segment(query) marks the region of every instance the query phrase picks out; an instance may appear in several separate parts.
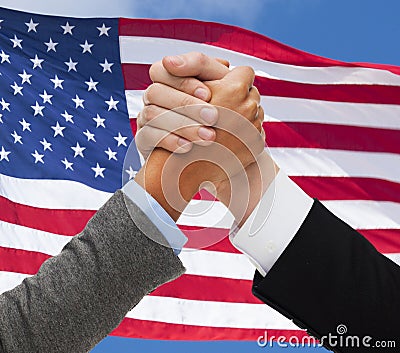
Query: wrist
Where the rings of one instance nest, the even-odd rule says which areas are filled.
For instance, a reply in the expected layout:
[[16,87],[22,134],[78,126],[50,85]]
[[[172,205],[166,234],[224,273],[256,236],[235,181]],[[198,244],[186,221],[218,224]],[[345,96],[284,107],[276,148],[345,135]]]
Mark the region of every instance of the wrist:
[[248,218],[259,203],[261,199],[279,171],[279,168],[265,151],[264,152],[258,156],[257,160],[245,168],[241,174],[233,176],[231,179],[216,185],[216,197],[230,210],[239,226],[243,225]]

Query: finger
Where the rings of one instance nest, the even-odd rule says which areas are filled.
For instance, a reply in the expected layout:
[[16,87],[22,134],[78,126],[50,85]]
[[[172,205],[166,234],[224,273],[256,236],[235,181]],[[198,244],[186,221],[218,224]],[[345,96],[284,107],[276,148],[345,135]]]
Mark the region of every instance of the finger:
[[146,159],[154,149],[154,148],[159,147],[167,150],[171,152],[180,153],[186,153],[192,149],[192,143],[186,140],[179,136],[163,130],[148,126],[144,126],[141,130],[139,130],[135,137],[135,141],[139,150]]
[[249,92],[249,98],[255,100],[259,105],[261,101],[261,97],[257,88],[258,87],[252,86]]
[[216,60],[225,66],[229,68],[230,66],[230,65],[229,61],[221,58],[216,57],[218,58],[215,58],[215,60]]
[[155,63],[151,66],[149,71],[150,77],[153,82],[161,83],[167,85],[176,89],[183,92],[196,97],[204,101],[209,101],[211,97],[211,93],[209,89],[203,82],[198,79],[194,77],[178,77],[170,74],[164,67],[161,61]]
[[218,90],[222,90],[226,96],[234,97],[238,99],[238,101],[246,99],[253,85],[254,80],[255,76],[254,70],[250,67],[245,66],[241,66],[235,68],[225,75],[221,80],[215,81],[210,81],[204,82],[210,89],[212,92],[214,89]]
[[224,77],[229,71],[227,66],[212,58],[202,53],[196,52],[192,52],[186,54],[174,56],[167,56],[162,59],[162,63],[165,69],[171,74],[175,76],[184,77],[190,76],[199,78],[201,80],[218,80]]
[[144,107],[140,115],[141,119],[140,124],[143,126],[149,126],[172,133],[185,139],[192,142],[209,141],[214,141],[216,136],[215,131],[211,128],[205,127],[199,124],[198,122],[176,112],[152,105]]
[[218,112],[215,107],[197,98],[168,86],[158,83],[154,83],[148,87],[144,93],[143,99],[146,105],[155,105],[167,109],[173,109],[186,116],[202,124],[208,125],[212,125],[216,123],[218,119]]
[[243,94],[248,93],[253,86],[254,81],[255,77],[255,72],[251,67],[247,66],[239,66],[230,71],[228,74],[221,79],[222,83],[227,85]]

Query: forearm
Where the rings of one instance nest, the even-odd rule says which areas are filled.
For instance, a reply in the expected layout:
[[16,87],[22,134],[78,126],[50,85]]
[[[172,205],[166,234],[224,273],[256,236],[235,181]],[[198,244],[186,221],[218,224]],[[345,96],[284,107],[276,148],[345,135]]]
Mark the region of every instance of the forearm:
[[[184,269],[180,261],[167,246],[160,245],[167,242],[156,228],[149,223],[147,218],[120,190],[94,216],[81,234],[73,238],[65,247],[59,255],[46,261],[36,275],[23,281],[21,285],[0,296],[0,340],[4,352],[85,352],[89,350],[118,325],[128,311],[140,301],[142,297],[160,285],[177,277],[183,273]],[[144,223],[151,232],[152,239],[160,239],[154,242],[139,230]]]

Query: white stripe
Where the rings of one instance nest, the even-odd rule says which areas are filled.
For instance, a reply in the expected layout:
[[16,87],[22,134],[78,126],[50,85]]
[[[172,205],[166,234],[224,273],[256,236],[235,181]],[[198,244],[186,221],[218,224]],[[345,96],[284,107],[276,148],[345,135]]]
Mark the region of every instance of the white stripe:
[[38,252],[54,256],[58,254],[67,242],[68,243],[72,238],[69,236],[65,236],[46,232],[2,221],[0,221],[0,246],[5,247]]
[[[251,280],[253,277],[254,270],[245,255],[239,254],[191,249],[184,249],[180,256],[187,269],[187,274],[239,279],[246,279]],[[59,235],[37,230],[22,226],[0,221],[0,246],[10,248],[39,252],[53,256],[58,254],[62,249],[73,237]]]
[[147,296],[131,311],[127,315],[127,317],[143,320],[147,320],[177,324],[214,327],[249,328],[270,329],[283,329],[298,330],[298,327],[273,309],[264,304],[255,304],[235,303],[204,301],[200,301],[165,297]]
[[[355,229],[400,229],[400,203],[380,201],[360,200],[330,200],[321,202],[335,214]],[[180,224],[185,225],[191,225],[195,224],[207,228],[214,227],[218,220],[221,220],[218,225],[225,224],[225,229],[229,229],[233,222],[225,223],[226,215],[223,204],[220,208],[215,207],[213,212],[208,211],[194,219],[180,219]],[[205,209],[210,201],[198,200],[197,203],[206,203]]]
[[283,64],[267,61],[245,54],[206,44],[192,42],[174,39],[150,37],[120,36],[120,41],[121,63],[130,63],[151,64],[162,59],[163,56],[172,55],[195,51],[204,53],[212,57],[220,57],[229,60],[232,66],[240,66],[244,65],[253,67],[257,75],[267,77],[296,82],[318,84],[365,84],[400,85],[400,76],[385,70],[372,69],[368,68],[348,67],[306,67]]
[[[400,129],[400,105],[355,103],[333,102],[296,98],[262,96],[261,103],[265,111],[264,120],[274,122],[278,121],[289,122],[303,122],[352,126],[393,129]],[[127,101],[128,111],[130,118],[136,118],[138,113],[142,110],[143,106],[142,96],[144,92],[143,90],[127,90],[125,93]]]
[[0,174],[0,196],[5,197],[14,202],[40,208],[57,209],[69,209],[92,210],[97,210],[110,198],[112,194],[94,189],[78,182],[65,180],[25,179],[16,178]]
[[356,126],[392,129],[400,129],[400,105],[355,103],[333,102],[296,98],[274,97],[261,96],[262,105],[265,111],[265,121],[272,121],[297,122],[311,122],[325,124],[330,124]]
[[24,278],[30,277],[30,275],[25,274],[21,274],[12,272],[8,272],[0,271],[0,294],[12,289],[18,285],[22,282]]
[[[238,256],[236,264],[244,267],[236,268],[235,265],[231,268],[231,264],[229,258],[223,256],[219,257],[220,262],[217,266],[221,268],[219,277],[238,279],[253,280],[254,268],[251,264],[249,268],[249,261],[244,262]],[[0,294],[15,287],[21,283],[24,278],[30,277],[30,275],[11,272],[0,271]],[[188,271],[185,273],[190,274],[204,275],[198,271],[199,264],[196,262],[204,261],[202,253],[198,252],[194,253],[182,253],[180,257]],[[400,253],[392,253],[390,254],[383,254],[386,256],[400,266]],[[212,269],[210,264],[209,269],[209,273],[213,273]],[[245,255],[235,254],[243,258]],[[213,263],[214,267],[215,263]]]
[[338,177],[368,177],[389,180],[389,181],[400,182],[400,155],[388,153],[368,152],[333,150],[310,148],[269,148],[268,150],[279,166],[290,176],[315,176]]
[[342,200],[340,201],[323,201],[322,203],[333,213],[353,228],[358,229],[400,229],[400,203],[390,202],[383,202],[359,200]]
[[177,224],[211,228],[219,228],[228,229],[232,226],[234,219],[233,215],[230,212],[222,203],[218,201],[196,200],[191,200],[186,208],[177,221]]
[[400,266],[400,253],[393,253],[389,254],[383,254],[390,259],[395,263]]
[[179,256],[187,270],[187,274],[204,276],[228,278],[235,279],[252,280],[254,275],[255,268],[250,262],[245,255],[232,253],[198,250],[188,249],[184,249]]

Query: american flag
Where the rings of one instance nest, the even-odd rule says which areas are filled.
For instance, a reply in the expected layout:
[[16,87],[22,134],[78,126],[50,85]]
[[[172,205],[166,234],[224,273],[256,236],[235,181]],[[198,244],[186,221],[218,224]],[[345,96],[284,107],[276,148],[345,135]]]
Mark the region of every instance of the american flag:
[[[52,17],[0,9],[0,293],[12,288],[26,277],[35,274],[43,261],[59,252],[72,236],[80,232],[93,214],[122,184],[122,179],[131,178],[140,166],[137,158],[130,164],[123,164],[125,154],[136,130],[135,118],[142,107],[142,92],[150,84],[149,65],[165,56],[194,51],[228,59],[233,66],[250,65],[257,71],[256,85],[262,95],[267,143],[275,160],[306,193],[321,200],[328,208],[364,235],[383,253],[400,264],[400,75],[400,68],[395,66],[341,62],[315,56],[286,46],[261,35],[232,26],[188,20],[90,19]],[[197,217],[183,215],[178,222],[183,232],[202,229],[222,240],[206,248],[192,252],[183,251],[180,256],[188,271],[182,277],[157,289],[132,310],[112,335],[152,339],[195,340],[255,340],[267,330],[269,335],[302,336],[307,335],[291,322],[253,297],[251,287],[254,269],[247,259],[233,248],[226,237],[232,221],[222,204],[201,192],[189,207],[201,203],[210,204],[210,212]],[[309,279],[304,273],[305,286]]]

